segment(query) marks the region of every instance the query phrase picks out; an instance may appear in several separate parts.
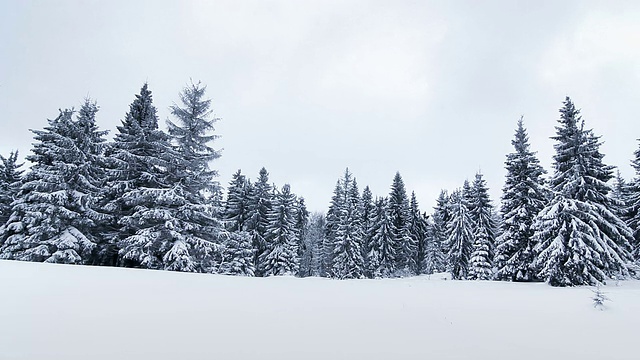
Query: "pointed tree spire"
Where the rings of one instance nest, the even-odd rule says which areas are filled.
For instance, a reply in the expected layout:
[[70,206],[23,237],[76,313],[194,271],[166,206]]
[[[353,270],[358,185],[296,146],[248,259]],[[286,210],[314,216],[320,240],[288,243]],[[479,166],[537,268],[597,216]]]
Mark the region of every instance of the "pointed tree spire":
[[506,180],[503,189],[501,212],[504,219],[502,227],[504,231],[496,250],[495,263],[497,270],[496,278],[500,280],[517,281],[530,281],[536,279],[535,271],[532,267],[535,255],[533,251],[536,244],[533,238],[534,231],[532,227],[535,216],[541,211],[548,202],[549,192],[545,187],[543,176],[546,172],[540,165],[535,153],[531,151],[526,130],[520,117],[512,144],[515,151],[507,155],[505,163],[507,171]]

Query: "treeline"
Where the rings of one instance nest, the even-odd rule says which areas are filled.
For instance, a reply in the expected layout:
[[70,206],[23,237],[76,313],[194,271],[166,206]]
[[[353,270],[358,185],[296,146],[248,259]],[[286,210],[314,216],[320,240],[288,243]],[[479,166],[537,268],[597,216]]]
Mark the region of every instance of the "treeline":
[[294,275],[339,278],[384,278],[448,272],[456,279],[523,281],[544,281],[555,286],[594,284],[637,275],[640,256],[640,148],[632,163],[638,175],[629,183],[614,174],[614,167],[604,164],[600,138],[589,130],[569,97],[564,101],[556,128],[553,170],[548,177],[531,148],[522,119],[517,124],[512,151],[506,158],[507,175],[499,208],[489,198],[487,184],[480,173],[457,189],[442,191],[431,214],[421,211],[414,192],[409,196],[400,173],[395,173],[388,196],[374,196],[367,186],[360,192],[357,181],[348,169],[337,182],[327,214],[308,213],[303,198],[294,194],[288,184],[280,187],[270,183],[267,169],[261,169],[253,182],[238,169],[225,192],[216,180],[217,173],[208,166],[221,154],[210,146],[216,138],[211,103],[205,96],[206,86],[191,83],[180,92],[179,104],[170,107],[173,120],[167,121],[167,132],[160,129],[150,90],[146,83],[131,105],[111,142],[96,124],[97,104],[87,98],[79,110],[64,110],[42,130],[33,130],[35,141],[29,160],[33,165],[25,174],[15,152],[0,160],[0,259],[129,267],[252,276]]

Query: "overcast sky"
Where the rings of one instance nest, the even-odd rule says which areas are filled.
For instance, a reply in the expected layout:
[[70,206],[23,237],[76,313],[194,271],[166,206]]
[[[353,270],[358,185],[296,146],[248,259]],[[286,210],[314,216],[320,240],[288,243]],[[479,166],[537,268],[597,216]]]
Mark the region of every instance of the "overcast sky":
[[337,179],[348,166],[355,175],[361,188],[369,184],[375,195],[386,195],[396,170],[402,172],[408,191],[415,190],[423,209],[430,211],[441,188],[453,189],[480,170],[484,174],[496,206],[504,180],[504,163],[518,118],[524,114],[533,147],[548,170],[551,163],[554,128],[564,96],[570,95],[586,121],[604,140],[605,162],[619,167],[625,178],[634,175],[629,163],[640,135],[640,1],[139,1],[36,1],[6,0],[0,2],[0,154],[16,149],[26,156],[33,138],[28,129],[42,128],[61,108],[78,107],[87,95],[99,101],[98,125],[114,132],[143,83],[148,81],[163,126],[169,114],[169,108],[190,78],[205,83],[219,121],[215,131],[223,136],[213,147],[224,148],[223,156],[212,164],[225,186],[238,168],[254,180],[261,166],[267,167],[275,184],[290,183],[294,192],[306,198],[310,210],[326,211]]

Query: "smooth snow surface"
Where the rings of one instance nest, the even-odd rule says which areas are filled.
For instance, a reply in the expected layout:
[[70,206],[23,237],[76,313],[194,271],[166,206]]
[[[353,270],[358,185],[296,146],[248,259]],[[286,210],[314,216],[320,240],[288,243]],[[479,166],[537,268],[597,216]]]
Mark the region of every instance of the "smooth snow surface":
[[62,360],[117,359],[155,360],[212,359],[501,359],[507,360],[546,359],[640,359],[636,332],[640,324],[640,282],[631,281],[602,287],[609,299],[603,312],[593,308],[591,287],[553,288],[547,285],[443,280],[441,275],[403,279],[341,281],[316,278],[303,279],[286,277],[250,278],[127,269],[0,261],[0,360],[58,359]]

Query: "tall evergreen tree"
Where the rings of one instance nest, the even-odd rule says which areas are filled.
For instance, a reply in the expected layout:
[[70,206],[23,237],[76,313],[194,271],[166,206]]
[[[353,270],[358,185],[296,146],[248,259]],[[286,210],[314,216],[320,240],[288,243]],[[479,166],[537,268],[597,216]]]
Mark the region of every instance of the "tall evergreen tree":
[[97,241],[95,222],[104,217],[95,208],[102,179],[96,165],[101,156],[104,131],[99,131],[95,125],[95,114],[98,110],[97,105],[87,99],[81,109],[77,119],[73,120],[74,110],[64,110],[42,130],[33,130],[36,142],[32,150],[33,154],[26,158],[34,164],[25,178],[3,236],[0,258],[9,259],[77,264],[88,263]]
[[418,246],[415,240],[410,236],[409,229],[410,208],[408,199],[403,180],[399,172],[397,172],[393,180],[388,201],[388,207],[393,225],[392,229],[396,251],[397,270],[406,275],[415,274],[417,270],[416,255],[418,250]]
[[396,268],[397,261],[396,256],[395,235],[393,229],[393,223],[391,213],[388,208],[388,201],[384,198],[378,198],[375,203],[375,210],[374,214],[370,248],[368,255],[368,272],[372,278],[384,278],[393,276],[397,273]]
[[255,275],[254,253],[255,251],[252,246],[250,235],[244,231],[239,231],[233,232],[224,233],[225,238],[223,242],[224,246],[223,255],[223,259],[221,260],[220,273],[230,275],[253,276]]
[[[201,148],[195,142],[205,140],[204,147],[209,138],[202,133],[208,128],[198,125],[194,119],[179,118],[180,126],[174,124],[174,133],[181,135],[174,139],[176,147],[171,145],[172,138],[158,128],[158,119],[152,102],[152,95],[146,83],[131,105],[109,149],[110,171],[109,170],[110,190],[108,207],[119,219],[115,225],[116,234],[118,235],[120,265],[191,272],[213,272],[219,267],[213,262],[214,255],[220,250],[219,238],[221,227],[214,218],[208,202],[204,202],[203,193],[209,186],[208,183],[212,175],[203,173],[207,168],[204,165],[210,154],[206,156],[200,153]],[[193,120],[194,127],[187,133],[188,121]]]
[[532,227],[535,216],[544,208],[548,201],[549,194],[544,184],[543,175],[546,171],[540,165],[535,152],[531,151],[526,130],[524,126],[522,117],[518,122],[514,140],[512,142],[515,152],[508,154],[505,163],[507,171],[506,180],[503,189],[501,212],[504,218],[503,227],[503,233],[501,240],[496,249],[495,264],[497,271],[496,278],[500,280],[521,281],[530,281],[536,278],[532,267],[535,255],[533,251],[535,246]]
[[373,195],[368,185],[363,190],[360,202],[360,209],[362,233],[362,255],[365,265],[365,276],[369,277],[370,275],[368,272],[369,267],[368,262],[368,254],[370,250],[371,243],[373,222],[375,213],[375,206],[373,202]]
[[628,186],[627,189],[628,195],[626,196],[627,206],[624,212],[626,222],[632,231],[633,235],[632,245],[633,249],[633,255],[636,261],[640,262],[640,146],[634,153],[634,158],[631,163],[635,171],[635,176]]
[[298,236],[295,226],[295,212],[296,200],[295,195],[290,192],[290,186],[286,183],[280,192],[276,195],[271,209],[267,215],[268,225],[265,239],[266,245],[266,250],[261,256],[260,264],[263,266],[262,273],[264,276],[285,275],[294,275],[298,273],[299,262],[298,253]]
[[631,231],[615,213],[609,194],[611,189],[607,183],[612,177],[612,167],[601,162],[604,156],[599,150],[600,142],[591,130],[585,130],[583,121],[571,100],[567,97],[562,108],[559,123],[556,127],[554,165],[554,174],[550,182],[555,197],[539,214],[534,225],[537,257],[535,264],[539,270],[538,276],[553,286],[592,285],[603,282],[610,277],[618,278],[628,276],[629,272]]
[[249,198],[251,191],[251,187],[250,183],[239,169],[237,172],[233,174],[232,179],[229,184],[224,210],[223,217],[227,230],[233,232],[241,231],[245,229],[245,223],[249,216]]
[[362,230],[361,215],[359,211],[359,193],[356,180],[352,179],[349,184],[345,176],[346,196],[343,207],[339,216],[339,221],[334,240],[333,251],[333,261],[332,276],[339,279],[356,278],[360,278],[365,274],[364,261],[362,254]]
[[295,227],[298,238],[298,258],[300,259],[299,274],[300,277],[309,276],[313,249],[308,240],[307,227],[309,219],[309,212],[306,207],[305,201],[303,197],[299,197],[296,204]]
[[412,239],[412,243],[417,247],[414,253],[414,259],[412,259],[411,263],[414,267],[412,270],[414,274],[420,274],[424,272],[421,266],[424,262],[426,252],[427,234],[428,223],[427,216],[420,213],[419,207],[415,192],[412,192],[410,202],[408,225],[409,235]]
[[312,276],[319,277],[322,273],[321,269],[323,256],[322,247],[324,242],[325,216],[321,213],[313,212],[315,213],[310,214],[309,220],[306,227],[306,236],[305,240],[309,255],[309,259],[304,260],[308,262],[308,272],[301,275],[303,276]]
[[254,257],[254,261],[257,276],[262,276],[260,270],[264,267],[258,263],[262,254],[266,249],[265,237],[266,235],[266,229],[268,224],[267,215],[270,210],[273,196],[272,191],[272,187],[269,182],[269,173],[264,167],[259,171],[259,175],[257,180],[250,189],[248,201],[248,207],[246,223],[244,225],[245,229],[249,232],[252,240],[252,245],[255,250]]
[[18,151],[12,151],[7,158],[0,155],[0,234],[3,232],[2,229],[8,220],[11,213],[11,205],[18,195],[20,188],[22,177],[24,171],[19,168],[23,166],[23,163],[18,163]]
[[460,191],[456,191],[452,196],[451,218],[447,225],[447,240],[449,251],[447,257],[447,269],[451,274],[453,279],[467,279],[469,276],[469,268],[472,250],[473,250],[473,223],[463,195]]
[[424,247],[424,254],[422,258],[421,267],[423,273],[428,274],[432,274],[436,272],[442,272],[446,271],[446,256],[445,245],[447,242],[447,234],[446,223],[443,219],[443,213],[436,211],[430,219],[424,214],[422,215],[423,221],[426,225],[426,233]]
[[469,211],[473,224],[473,250],[470,261],[470,277],[474,279],[487,280],[493,277],[493,262],[495,243],[497,235],[497,225],[494,218],[493,207],[490,200],[486,183],[481,173],[477,173],[471,191],[471,202]]

